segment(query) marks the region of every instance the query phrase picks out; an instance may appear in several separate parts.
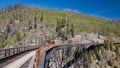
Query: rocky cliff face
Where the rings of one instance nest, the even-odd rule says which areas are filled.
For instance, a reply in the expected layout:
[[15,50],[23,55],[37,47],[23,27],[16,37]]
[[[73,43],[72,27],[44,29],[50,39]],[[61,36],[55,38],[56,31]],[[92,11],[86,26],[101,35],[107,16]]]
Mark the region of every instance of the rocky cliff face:
[[104,41],[108,39],[108,37],[100,35],[101,34],[89,33],[81,33],[77,35],[74,35],[76,36],[71,39],[74,43],[104,43]]
[[[119,62],[120,58],[120,52],[118,53],[117,54],[114,50],[116,49],[111,50],[109,49],[107,50],[103,48],[105,47],[101,47],[96,49],[95,47],[95,50],[91,50],[83,54],[82,59],[79,60],[80,63],[80,65],[81,63],[80,68],[119,68],[120,66],[120,60]],[[118,55],[119,53],[119,57]],[[120,48],[119,49],[120,51]]]

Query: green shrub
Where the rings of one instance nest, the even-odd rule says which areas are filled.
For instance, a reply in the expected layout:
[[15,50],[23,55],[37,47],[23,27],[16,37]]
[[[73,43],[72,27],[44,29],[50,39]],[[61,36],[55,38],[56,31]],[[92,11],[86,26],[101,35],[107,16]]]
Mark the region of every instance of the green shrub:
[[101,54],[99,52],[99,48],[95,48],[96,55],[98,60],[101,60]]
[[87,61],[88,57],[87,59],[86,51],[83,57],[84,61]]
[[97,55],[98,60],[101,60],[101,54],[99,52]]
[[119,52],[119,47],[117,46],[115,46],[115,52],[118,57],[120,55]]
[[113,62],[110,60],[109,59],[108,64],[109,66],[113,66]]
[[100,48],[102,53],[103,51],[104,53],[104,47],[102,46]]
[[111,40],[110,43],[110,50],[113,51],[115,49],[113,48],[114,44],[113,43],[115,42]]
[[78,53],[80,49],[78,48],[80,47],[75,47],[75,51],[73,52]]
[[108,50],[110,47],[110,42],[107,40],[105,40],[104,43],[104,48]]
[[92,55],[92,50],[89,50],[88,53],[88,59],[89,57],[91,61]]
[[68,43],[72,43],[73,41],[72,40],[68,40]]
[[117,64],[116,66],[115,64],[114,68],[118,68]]

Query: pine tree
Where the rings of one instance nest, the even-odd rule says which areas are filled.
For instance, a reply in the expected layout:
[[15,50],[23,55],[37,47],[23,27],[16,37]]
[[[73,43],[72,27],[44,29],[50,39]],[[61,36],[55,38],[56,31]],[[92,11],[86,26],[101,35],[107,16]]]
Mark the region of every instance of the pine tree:
[[9,33],[10,31],[10,25],[7,25],[6,28],[6,32]]
[[42,23],[43,19],[43,12],[41,14],[41,18],[40,20]]
[[69,34],[70,30],[69,25],[70,27],[69,20],[69,16],[67,19],[67,23],[66,28],[67,26],[66,30],[66,34]]
[[60,32],[61,31],[61,27],[60,20],[57,20],[56,32]]
[[69,23],[67,23],[66,33],[69,34]]
[[17,38],[17,41],[19,41],[23,38],[21,38],[21,34],[19,33],[16,34]]
[[75,25],[71,24],[71,30],[70,31],[73,38],[74,36],[74,26]]
[[34,22],[35,20],[34,25],[35,30],[37,27],[37,23],[36,25],[37,18],[35,13],[35,15]]

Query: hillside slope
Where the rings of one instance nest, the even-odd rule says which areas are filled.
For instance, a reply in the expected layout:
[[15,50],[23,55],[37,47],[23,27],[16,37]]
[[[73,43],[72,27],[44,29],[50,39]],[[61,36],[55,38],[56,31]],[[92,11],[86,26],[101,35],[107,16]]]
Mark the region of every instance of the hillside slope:
[[[14,6],[9,6],[3,10],[0,11],[0,45],[1,43],[0,48],[7,47],[5,48],[12,46],[20,46],[29,45],[35,41],[36,40],[40,43],[42,43],[41,38],[37,38],[35,37],[40,31],[41,33],[43,32],[51,34],[50,39],[52,39],[57,33],[56,29],[57,25],[58,22],[62,23],[65,27],[66,29],[67,25],[69,28],[73,28],[71,27],[74,26],[74,34],[79,34],[77,33],[83,32],[92,33],[90,32],[96,33],[107,36],[116,37],[120,37],[120,22],[118,21],[114,21],[101,18],[99,18],[91,16],[84,15],[82,14],[69,11],[51,10],[49,10],[37,8],[26,6],[20,5],[18,4]],[[68,26],[68,24],[69,22],[69,25],[73,25],[72,26]]]

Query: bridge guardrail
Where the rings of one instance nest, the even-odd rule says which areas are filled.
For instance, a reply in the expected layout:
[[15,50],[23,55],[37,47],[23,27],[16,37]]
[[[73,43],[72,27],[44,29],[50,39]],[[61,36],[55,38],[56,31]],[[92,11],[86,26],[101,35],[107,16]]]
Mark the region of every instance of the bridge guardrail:
[[40,47],[40,45],[35,45],[33,46],[26,46],[22,47],[10,48],[0,49],[0,61],[5,59],[9,57],[23,52],[31,50],[36,49]]

